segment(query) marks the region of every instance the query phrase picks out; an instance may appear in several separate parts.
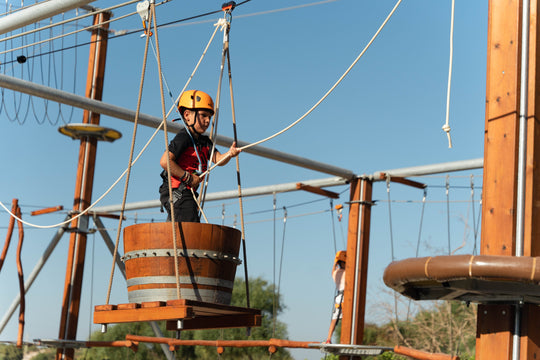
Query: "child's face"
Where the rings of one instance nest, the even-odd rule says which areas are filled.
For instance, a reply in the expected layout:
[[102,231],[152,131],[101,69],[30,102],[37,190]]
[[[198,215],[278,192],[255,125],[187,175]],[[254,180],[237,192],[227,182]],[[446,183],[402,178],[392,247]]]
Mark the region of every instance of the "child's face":
[[211,119],[212,115],[211,112],[204,110],[199,110],[197,113],[197,120],[195,124],[195,127],[198,132],[201,133],[205,132],[209,126]]

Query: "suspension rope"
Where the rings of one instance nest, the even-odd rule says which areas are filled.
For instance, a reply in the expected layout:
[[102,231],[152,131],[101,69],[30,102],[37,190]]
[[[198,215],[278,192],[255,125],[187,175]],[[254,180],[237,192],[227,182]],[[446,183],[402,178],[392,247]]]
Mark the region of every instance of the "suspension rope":
[[334,214],[333,209],[334,211],[333,204],[333,199],[330,198],[329,200],[330,204],[330,211],[332,226],[333,241],[334,247],[334,254],[337,253],[337,246],[335,230],[335,225]]
[[[386,183],[388,203],[389,225],[390,238],[391,250],[391,258],[392,262],[395,261],[394,246],[393,233],[391,208],[390,187],[390,183],[391,177],[387,173],[386,179]],[[398,310],[397,297],[397,293],[394,293],[394,318],[395,322],[394,326],[398,327],[397,326],[398,322]]]
[[[236,169],[238,189],[238,196],[240,215],[243,258],[246,293],[246,307],[250,309],[250,298],[247,261],[247,254],[245,233],[245,229],[243,209],[243,200],[241,182],[239,156],[235,156],[236,164]],[[234,97],[232,81],[232,74],[230,56],[229,37],[230,25],[232,18],[232,11],[234,6],[226,11],[229,17],[228,25],[225,29],[224,33],[224,37],[226,40],[226,50],[228,70],[229,84],[232,118],[232,122],[234,138],[234,142],[237,143],[238,139],[237,132]],[[248,333],[251,331],[248,327]]]
[[[427,193],[427,187],[423,189],[423,191],[422,206],[420,219],[416,250],[415,257],[419,257],[419,249],[421,241],[421,237],[423,225],[424,214],[426,201]],[[409,321],[411,303],[412,299],[409,299],[408,304],[407,310],[406,321]]]
[[[209,136],[212,143],[212,147],[210,153],[210,159],[214,159],[216,148],[214,140],[216,138],[220,111],[222,84],[224,69],[224,65],[226,58],[225,53],[228,46],[227,39],[228,41],[228,28],[229,24],[226,18],[227,14],[228,13],[224,12],[224,17],[218,20],[218,22],[213,26],[216,26],[216,32],[218,28],[224,33],[223,38],[222,55],[220,69],[220,73],[218,79],[218,84],[216,98],[215,114],[212,122]],[[203,206],[206,196],[209,181],[210,173],[203,177],[203,182],[201,188],[201,192],[199,196],[199,200]]]
[[[173,237],[174,252],[175,274],[176,284],[177,298],[181,300],[181,294],[179,268],[177,236],[178,226],[175,220],[174,213],[172,187],[170,163],[170,157],[167,155],[167,166],[170,206],[171,220],[171,225]],[[167,121],[167,117],[165,109],[165,103],[163,89],[163,76],[159,76],[160,84],[160,95],[164,128],[164,132],[165,146],[167,147],[169,142],[168,140]],[[156,51],[158,66],[158,73],[163,75],[161,65],[158,36],[158,32],[156,22],[155,6],[152,0],[150,7],[152,15],[154,19],[154,30],[156,38]],[[146,37],[150,37],[149,32]],[[193,189],[191,189],[191,190],[193,194]]]
[[272,261],[273,271],[272,279],[273,285],[273,308],[272,312],[273,330],[273,336],[275,336],[275,318],[277,313],[276,306],[276,291],[277,293],[276,284],[277,284],[276,279],[276,194],[274,191],[273,196],[273,263]]
[[253,143],[244,146],[239,149],[243,150],[258,145],[276,137],[282,134],[290,129],[301,121],[306,117],[326,99],[335,89],[348,74],[364,54],[374,41],[397,9],[400,4],[403,0],[398,0],[396,4],[389,14],[370,41],[353,62],[340,78],[336,82],[323,96],[320,100],[315,103],[307,112],[298,119],[280,131],[268,137]]
[[[116,266],[116,260],[121,232],[124,211],[127,198],[127,194],[131,171],[136,136],[140,111],[145,76],[149,43],[149,37],[146,37],[142,68],[139,86],[139,90],[136,108],[131,144],[129,158],[122,202],[117,231],[114,253],[112,259],[111,274],[110,272],[109,282],[106,299],[106,304],[109,304],[115,266]],[[151,23],[153,14],[151,13],[148,21]]]
[[452,254],[451,253],[451,243],[450,224],[450,211],[449,192],[450,187],[449,182],[449,177],[447,174],[446,179],[446,191],[447,219],[447,228],[448,248],[448,255]]
[[452,0],[451,9],[451,16],[450,39],[450,46],[449,62],[448,81],[447,88],[446,111],[446,121],[442,128],[445,132],[447,136],[448,140],[449,148],[452,148],[452,142],[450,132],[451,129],[449,125],[450,98],[451,88],[452,73],[453,57],[453,42],[454,24],[454,20],[455,0]]
[[[281,282],[281,278],[283,263],[284,253],[285,239],[287,219],[287,209],[284,205],[283,210],[283,226],[282,239],[281,250],[279,270],[278,276],[277,297],[277,302],[279,305],[280,294]],[[273,333],[275,336],[277,317],[278,313],[276,308],[274,315]]]
[[[473,255],[477,255],[477,241],[479,226],[479,222],[481,218],[480,215],[481,215],[481,211],[479,211],[478,219],[476,219],[475,211],[474,198],[475,193],[474,188],[474,177],[475,176],[471,175],[471,194],[472,212],[473,228],[474,238]],[[480,207],[481,205],[481,200],[480,202]]]

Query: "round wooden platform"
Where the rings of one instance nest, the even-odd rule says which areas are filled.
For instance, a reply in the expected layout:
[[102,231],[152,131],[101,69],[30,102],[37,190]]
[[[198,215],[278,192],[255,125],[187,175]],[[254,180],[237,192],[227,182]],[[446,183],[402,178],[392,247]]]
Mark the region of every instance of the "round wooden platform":
[[387,286],[404,295],[415,300],[457,300],[481,303],[506,303],[520,301],[531,303],[540,304],[540,257],[519,257],[482,255],[478,256],[468,255],[455,255],[453,256],[444,256],[413,258],[392,262],[385,270],[383,277],[384,282]]

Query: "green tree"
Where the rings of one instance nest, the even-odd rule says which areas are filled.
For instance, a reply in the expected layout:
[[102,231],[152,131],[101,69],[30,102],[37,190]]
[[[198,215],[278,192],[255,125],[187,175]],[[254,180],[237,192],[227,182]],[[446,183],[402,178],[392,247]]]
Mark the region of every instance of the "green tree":
[[[282,322],[273,320],[273,303],[274,287],[262,278],[250,279],[250,307],[262,310],[262,326],[251,328],[251,336],[247,336],[246,328],[185,331],[181,332],[181,339],[228,340],[242,340],[249,339],[264,340],[272,338],[286,338],[287,334],[286,325]],[[77,358],[94,359],[98,360],[125,358],[143,360],[163,359],[163,354],[159,344],[140,343],[138,353],[126,348],[91,348],[77,351]],[[154,336],[150,325],[146,323],[126,323],[110,326],[106,333],[96,332],[91,335],[91,341],[110,341],[124,339],[126,334],[133,334],[145,336]],[[216,348],[183,346],[176,349],[175,354],[176,359],[183,359],[187,360],[217,358]],[[268,348],[227,348],[222,356],[223,359],[258,359],[268,357]],[[230,305],[246,307],[245,284],[244,279],[236,279]],[[276,359],[292,359],[287,349],[279,349],[272,357]],[[165,330],[165,322],[161,322],[160,327],[165,337],[174,337],[177,333]],[[283,311],[284,307],[279,298],[276,297],[276,315]]]

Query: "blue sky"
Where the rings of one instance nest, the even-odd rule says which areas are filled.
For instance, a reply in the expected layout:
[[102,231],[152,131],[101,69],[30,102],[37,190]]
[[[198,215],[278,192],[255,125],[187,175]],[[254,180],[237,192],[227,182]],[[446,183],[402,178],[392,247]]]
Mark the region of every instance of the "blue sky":
[[[487,1],[455,1],[454,56],[450,112],[453,146],[450,150],[442,126],[445,121],[449,55],[451,1],[416,0],[403,2],[368,51],[331,95],[301,123],[262,146],[366,174],[381,170],[479,158],[483,155],[487,18]],[[273,134],[295,121],[319,100],[361,52],[397,2],[342,0],[322,2],[253,0],[233,11],[230,48],[238,138],[252,143]],[[330,271],[335,248],[345,248],[348,186],[328,188],[342,195],[333,204],[345,204],[343,221],[332,224],[329,200],[309,193],[276,194],[277,220],[274,225],[272,195],[244,200],[249,274],[272,281],[274,241],[279,253],[284,232],[285,243],[281,288],[287,309],[280,319],[288,324],[291,340],[323,340],[327,331],[334,292]],[[447,253],[449,232],[452,250],[465,241],[467,246],[459,252],[471,252],[474,245],[470,177],[474,173],[476,216],[479,212],[482,177],[480,171],[450,174],[451,189],[447,198],[444,175],[415,179],[430,184],[424,218],[420,218],[422,191],[391,183],[390,223],[386,184],[375,183],[372,218],[368,292],[368,321],[385,321],[389,315],[382,303],[394,301],[382,281],[382,273],[394,254],[397,259],[414,256],[422,219],[420,255]],[[58,105],[4,91],[0,119],[0,149],[1,153],[0,200],[9,207],[12,198],[19,198],[25,221],[46,226],[62,221],[66,212],[31,217],[29,211],[62,204],[67,211],[72,207],[79,143],[59,134],[57,128],[64,122],[82,122],[81,110],[61,107],[63,119],[58,117]],[[88,47],[32,58],[28,55],[65,47],[75,41],[72,35],[61,44],[60,40],[13,53],[30,57],[25,66],[10,62],[12,55],[2,55],[2,73],[84,95]],[[189,77],[221,14],[217,14],[158,30],[163,74],[175,97]],[[25,340],[57,337],[68,243],[65,235],[27,295]],[[145,42],[138,33],[109,40],[103,102],[135,110]],[[91,324],[92,305],[105,303],[111,259],[99,235],[89,237],[78,338],[85,339],[89,331],[99,329]],[[93,200],[101,196],[127,167],[133,124],[104,116],[100,124],[120,130],[124,137],[113,143],[100,143],[98,148]],[[239,158],[243,188],[324,178],[331,176],[243,153]],[[158,199],[159,159],[166,145],[160,133],[133,169],[127,202]],[[222,35],[218,33],[190,86],[215,95],[218,85]],[[161,24],[221,8],[221,2],[188,2],[176,0],[157,7],[157,20]],[[22,258],[25,274],[29,273],[56,231],[26,227]],[[161,117],[161,108],[155,57],[150,52],[140,112]],[[7,309],[18,292],[15,267],[15,246],[13,242],[1,274],[0,309]],[[212,173],[209,192],[237,189],[235,167],[233,163]],[[232,225],[239,212],[236,200],[206,204],[210,222],[220,223],[224,207],[227,225]],[[233,136],[227,77],[224,81],[218,133]],[[157,208],[128,213],[126,225],[165,218]],[[140,17],[134,16],[111,24],[112,30],[133,30],[141,27]],[[127,302],[124,282],[117,274],[110,303]],[[121,204],[124,185],[124,180],[98,205]],[[136,153],[142,148],[154,130],[141,127],[137,131]],[[0,340],[15,340],[17,329],[15,315],[1,335]],[[296,351],[297,358],[317,359],[322,355],[316,351]],[[115,18],[136,10],[134,4],[113,11]],[[5,235],[9,217],[0,210],[0,228]],[[116,237],[117,221],[105,221],[112,238]],[[103,8],[111,5],[111,1],[95,1],[91,5]],[[88,32],[78,34],[78,42],[89,41]],[[283,207],[287,208],[288,220],[283,233]],[[14,46],[1,43],[0,50]],[[15,109],[19,109],[19,119],[14,119]],[[166,109],[172,105],[167,96]]]

